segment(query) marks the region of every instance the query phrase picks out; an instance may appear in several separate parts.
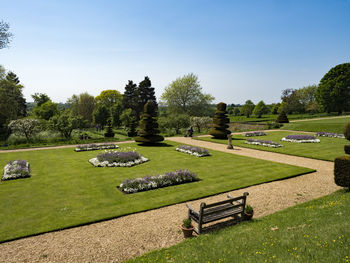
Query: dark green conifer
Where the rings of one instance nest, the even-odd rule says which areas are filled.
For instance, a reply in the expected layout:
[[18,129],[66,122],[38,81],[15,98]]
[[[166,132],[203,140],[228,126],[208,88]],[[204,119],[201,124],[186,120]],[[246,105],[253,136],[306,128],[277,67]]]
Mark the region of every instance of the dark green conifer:
[[164,140],[163,136],[159,135],[160,132],[158,128],[158,124],[156,119],[157,113],[156,107],[154,102],[150,101],[148,101],[144,106],[144,110],[142,115],[141,116],[140,124],[139,126],[138,135],[135,139],[136,142],[138,142],[146,144],[154,144],[160,142]]
[[289,123],[288,117],[287,116],[285,112],[283,111],[281,111],[278,116],[276,120],[276,123]]

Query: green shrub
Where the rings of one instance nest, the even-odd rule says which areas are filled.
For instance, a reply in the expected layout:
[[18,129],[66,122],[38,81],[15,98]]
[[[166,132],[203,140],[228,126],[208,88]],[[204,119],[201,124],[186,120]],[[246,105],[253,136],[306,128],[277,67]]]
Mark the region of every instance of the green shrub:
[[350,140],[350,122],[349,122],[345,125],[344,130],[344,135],[347,140]]
[[157,113],[155,105],[153,102],[148,101],[144,106],[144,113],[141,115],[140,126],[138,133],[138,135],[135,139],[136,142],[140,142],[146,144],[152,144],[160,142],[164,140],[164,137],[160,135],[159,134],[158,124],[156,119]]
[[281,111],[276,120],[276,123],[289,123],[288,117],[287,116],[285,112],[283,111]]
[[227,115],[226,107],[225,103],[222,102],[217,105],[217,109],[214,116],[212,128],[210,129],[209,134],[213,136],[215,138],[222,139],[226,139],[227,135],[231,133],[227,128],[230,127],[226,124],[229,123],[229,119]]
[[183,220],[183,226],[186,228],[191,228],[192,226],[192,222],[191,218],[187,218]]
[[344,145],[344,150],[346,154],[350,154],[350,145]]
[[104,133],[104,136],[107,138],[113,138],[115,134],[113,131],[112,127],[111,120],[108,120],[107,122],[106,133]]
[[334,164],[334,174],[335,182],[338,186],[350,188],[350,156],[342,156],[336,158]]

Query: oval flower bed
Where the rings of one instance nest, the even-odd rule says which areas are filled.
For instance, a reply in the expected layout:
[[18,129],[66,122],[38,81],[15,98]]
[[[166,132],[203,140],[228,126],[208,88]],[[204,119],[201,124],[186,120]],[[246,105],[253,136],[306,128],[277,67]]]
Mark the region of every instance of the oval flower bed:
[[30,173],[29,163],[27,161],[23,160],[14,160],[16,161],[12,161],[8,162],[4,168],[4,173],[1,180],[9,180],[13,179],[30,177],[31,176]]
[[185,153],[199,157],[208,156],[210,155],[209,151],[206,149],[198,147],[191,146],[185,145],[181,145],[177,147],[176,150],[177,151]]
[[249,137],[260,136],[264,136],[268,135],[266,133],[261,131],[256,131],[258,132],[248,132],[244,134],[245,137]]
[[266,140],[251,139],[247,139],[245,142],[246,144],[259,145],[263,146],[277,148],[277,147],[281,147],[284,146],[280,144],[272,141]]
[[318,132],[317,131],[316,136],[324,137],[339,138],[345,138],[344,134],[333,133],[327,132]]
[[98,154],[96,158],[93,158],[89,160],[90,163],[96,167],[129,167],[143,163],[148,161],[148,159],[133,151],[127,152],[109,151],[105,151],[105,152]]
[[74,151],[78,152],[85,151],[99,150],[108,149],[115,149],[119,148],[119,146],[115,144],[111,143],[108,143],[104,144],[90,144],[78,145],[75,149]]
[[307,135],[289,135],[281,139],[283,141],[293,142],[302,143],[319,143],[320,141],[320,140],[313,136]]
[[169,186],[198,181],[199,180],[196,174],[191,172],[186,169],[180,170],[173,172],[168,172],[164,174],[152,176],[146,176],[142,178],[128,179],[122,182],[118,188],[122,192],[127,194],[150,190]]

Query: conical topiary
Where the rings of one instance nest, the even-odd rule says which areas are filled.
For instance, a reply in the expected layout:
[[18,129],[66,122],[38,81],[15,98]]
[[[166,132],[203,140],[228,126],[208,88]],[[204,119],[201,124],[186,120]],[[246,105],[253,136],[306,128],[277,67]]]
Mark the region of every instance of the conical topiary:
[[146,144],[152,144],[160,142],[164,140],[163,136],[159,135],[160,132],[158,128],[158,124],[156,119],[157,113],[156,108],[154,103],[150,101],[148,101],[144,106],[144,111],[142,115],[141,114],[140,124],[139,128],[138,135],[135,139],[136,142],[138,142]]
[[227,128],[230,127],[226,124],[229,123],[229,119],[227,115],[226,107],[225,103],[222,102],[217,105],[217,109],[214,116],[213,121],[212,127],[209,132],[209,134],[213,136],[215,138],[223,139],[227,139],[227,135],[231,133]]
[[281,111],[278,116],[276,120],[276,123],[289,123],[288,117],[287,116],[285,112],[283,111]]
[[115,133],[113,131],[111,123],[111,122],[110,118],[107,122],[106,133],[103,135],[107,138],[111,138],[114,137]]

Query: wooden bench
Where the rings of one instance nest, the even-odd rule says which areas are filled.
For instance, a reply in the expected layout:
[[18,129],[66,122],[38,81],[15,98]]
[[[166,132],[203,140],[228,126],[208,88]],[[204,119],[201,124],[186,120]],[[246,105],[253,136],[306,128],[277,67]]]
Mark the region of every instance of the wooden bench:
[[230,217],[234,220],[238,222],[244,220],[244,214],[246,203],[246,199],[249,194],[246,192],[241,196],[234,198],[227,194],[227,200],[222,201],[210,204],[202,203],[201,202],[200,209],[197,213],[190,205],[186,204],[188,208],[188,217],[198,224],[198,228],[194,228],[194,230],[197,234],[201,234],[203,230],[203,225],[209,223]]

